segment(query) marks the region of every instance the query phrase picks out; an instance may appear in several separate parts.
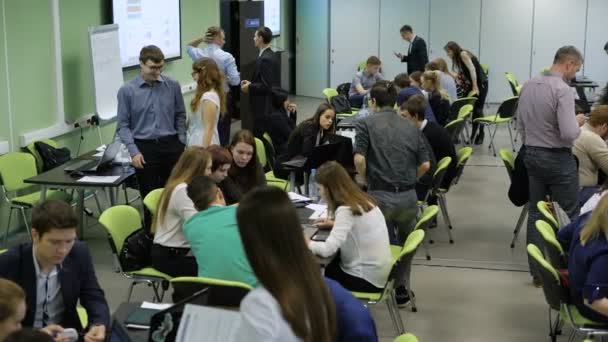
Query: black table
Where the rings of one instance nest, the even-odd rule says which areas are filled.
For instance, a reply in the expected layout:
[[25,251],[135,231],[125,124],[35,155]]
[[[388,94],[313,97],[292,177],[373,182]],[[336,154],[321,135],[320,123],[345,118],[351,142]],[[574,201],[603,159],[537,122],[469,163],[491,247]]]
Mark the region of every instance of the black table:
[[586,104],[590,105],[594,102],[592,101],[588,101],[588,100],[585,93],[585,88],[589,88],[594,89],[600,86],[595,82],[587,78],[575,78],[577,79],[573,79],[570,83],[570,86],[575,88],[575,90],[576,90],[580,100],[584,101]]
[[148,341],[149,330],[137,329],[128,329],[124,323],[132,312],[141,306],[142,302],[127,302],[125,303],[121,303],[117,310],[113,313],[112,330],[112,334],[115,336],[109,341],[118,341],[117,337],[120,336],[124,339],[125,335],[128,336],[129,341],[136,342],[144,342]]
[[64,170],[67,165],[74,163],[80,160],[90,160],[95,159],[93,156],[97,151],[92,151],[82,156],[69,161],[68,162],[53,169],[24,180],[25,183],[36,184],[41,187],[41,192],[40,201],[46,200],[46,190],[50,188],[75,189],[78,194],[77,208],[79,217],[79,235],[82,240],[84,237],[84,193],[85,189],[96,189],[107,190],[110,204],[113,207],[116,203],[116,190],[129,178],[136,174],[132,167],[125,168],[121,165],[114,164],[95,173],[86,173],[85,176],[119,176],[114,182],[96,182],[92,183],[86,182],[78,182],[81,176],[74,177]]

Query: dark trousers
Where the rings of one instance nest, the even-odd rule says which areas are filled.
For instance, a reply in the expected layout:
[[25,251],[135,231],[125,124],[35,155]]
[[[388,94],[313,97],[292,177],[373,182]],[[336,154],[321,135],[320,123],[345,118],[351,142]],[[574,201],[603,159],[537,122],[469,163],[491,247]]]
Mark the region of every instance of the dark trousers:
[[232,113],[234,110],[235,105],[234,102],[234,97],[230,91],[226,95],[226,100],[227,104],[226,109],[226,113],[219,119],[218,124],[218,128],[219,138],[221,146],[225,146],[229,145],[231,125]]
[[376,199],[379,207],[385,218],[388,230],[389,240],[392,245],[403,245],[408,235],[413,229],[415,225],[417,212],[417,197],[416,193],[413,189],[411,190],[397,193],[385,191],[369,191],[369,195]]
[[[537,203],[549,195],[552,201],[557,202],[573,222],[579,214],[579,205],[578,201],[579,183],[576,161],[570,149],[554,149],[526,146],[526,153],[524,159],[529,181],[529,206],[527,236],[527,244],[533,243],[543,250],[544,241],[535,228],[535,222],[543,217],[537,208]],[[528,254],[531,276],[540,278],[540,273],[534,266]]]
[[[155,189],[164,187],[174,166],[184,150],[184,144],[178,139],[177,135],[150,140],[140,140],[136,139],[135,143],[144,157],[145,163],[143,169],[135,169],[141,196],[143,200],[148,193]],[[145,207],[144,209],[144,227],[149,233],[151,224],[151,215]]]
[[189,249],[173,248],[165,247],[154,243],[151,250],[151,265],[157,270],[173,277],[189,276],[196,277],[198,274],[198,268],[196,260],[193,256],[187,256]]
[[361,108],[363,104],[363,100],[365,96],[365,95],[358,94],[354,94],[349,96],[349,100],[351,107],[357,108]]
[[325,276],[334,280],[341,284],[345,288],[350,291],[363,292],[380,292],[383,290],[377,287],[366,280],[362,278],[356,277],[344,272],[340,266],[340,258],[338,254],[327,266],[324,273]]
[[[473,120],[484,116],[483,110],[488,92],[488,82],[486,81],[479,87],[479,91],[478,100],[475,102],[473,114]],[[483,141],[484,136],[484,131],[483,126],[478,123],[473,122],[471,135],[471,142],[472,144],[478,133],[479,140]]]

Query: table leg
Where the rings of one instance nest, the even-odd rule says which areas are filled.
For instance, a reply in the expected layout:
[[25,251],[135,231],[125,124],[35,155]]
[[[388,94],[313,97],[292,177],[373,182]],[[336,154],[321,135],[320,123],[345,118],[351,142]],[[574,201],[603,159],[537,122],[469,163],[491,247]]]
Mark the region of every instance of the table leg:
[[47,186],[43,185],[41,185],[40,190],[40,202],[42,202],[46,200],[46,198]]
[[116,205],[117,191],[118,193],[119,188],[108,188],[108,189],[110,204],[111,207]]
[[82,188],[78,188],[77,191],[78,200],[77,201],[77,209],[79,220],[79,238],[84,241],[84,229],[85,221],[84,223],[85,218],[84,213],[84,194],[85,190]]
[[296,192],[296,173],[295,171],[291,171],[289,176],[290,186],[290,191],[295,192]]

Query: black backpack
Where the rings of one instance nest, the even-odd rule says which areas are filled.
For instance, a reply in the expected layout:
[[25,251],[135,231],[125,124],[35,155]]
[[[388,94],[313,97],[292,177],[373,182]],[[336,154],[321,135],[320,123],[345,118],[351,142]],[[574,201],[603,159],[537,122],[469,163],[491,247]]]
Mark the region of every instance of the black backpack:
[[59,148],[59,149],[40,141],[34,143],[36,149],[40,156],[42,160],[43,164],[42,170],[47,171],[65,163],[71,159],[70,152],[69,148]]
[[119,260],[123,271],[126,272],[138,270],[150,265],[150,256],[153,238],[142,228],[132,233],[125,241],[119,255]]
[[345,95],[337,95],[333,97],[332,97],[330,101],[331,106],[334,107],[336,113],[351,113],[351,108],[350,103],[348,99]]
[[336,91],[340,94],[345,96],[348,97],[349,92],[351,84],[352,83],[343,83],[337,86]]

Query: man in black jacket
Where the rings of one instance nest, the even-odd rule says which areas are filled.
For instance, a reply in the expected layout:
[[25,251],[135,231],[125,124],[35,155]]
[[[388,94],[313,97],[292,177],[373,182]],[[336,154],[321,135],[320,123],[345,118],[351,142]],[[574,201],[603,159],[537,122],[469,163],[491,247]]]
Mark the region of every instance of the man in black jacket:
[[413,28],[409,25],[405,25],[399,30],[402,38],[410,43],[407,55],[401,53],[395,52],[394,55],[402,61],[407,63],[407,73],[410,74],[416,71],[425,72],[425,66],[428,62],[428,56],[426,43],[424,39],[413,33]]
[[[26,243],[12,248],[0,255],[0,277],[11,280],[21,286],[26,294],[27,311],[22,325],[30,327],[51,329],[53,333],[59,333],[65,328],[73,328],[78,331],[87,330],[84,336],[86,341],[103,342],[106,337],[106,330],[110,323],[110,318],[108,305],[96,277],[91,256],[85,243],[77,241],[76,230],[78,220],[70,205],[61,201],[48,200],[35,207],[32,212],[32,243]],[[85,308],[88,318],[88,327],[82,327],[76,309],[78,301]]]
[[255,32],[254,39],[255,47],[261,50],[256,61],[253,76],[251,81],[245,80],[241,81],[241,90],[245,93],[250,93],[250,108],[253,119],[253,132],[256,137],[261,138],[266,129],[265,125],[266,117],[269,113],[271,109],[271,90],[273,86],[280,86],[280,73],[278,59],[275,53],[271,50],[270,45],[273,35],[271,30],[266,27],[261,27]]
[[[415,126],[421,130],[431,148],[437,162],[446,157],[451,157],[452,161],[444,177],[441,187],[448,188],[454,177],[456,172],[456,154],[454,145],[446,129],[435,122],[430,122],[425,119],[425,111],[427,103],[423,95],[414,95],[401,105],[400,110],[400,114],[411,122]],[[418,180],[416,187],[418,199],[423,200],[431,185],[432,177],[436,165],[432,165],[431,170]],[[429,197],[427,203],[432,204],[436,204],[436,197]]]

